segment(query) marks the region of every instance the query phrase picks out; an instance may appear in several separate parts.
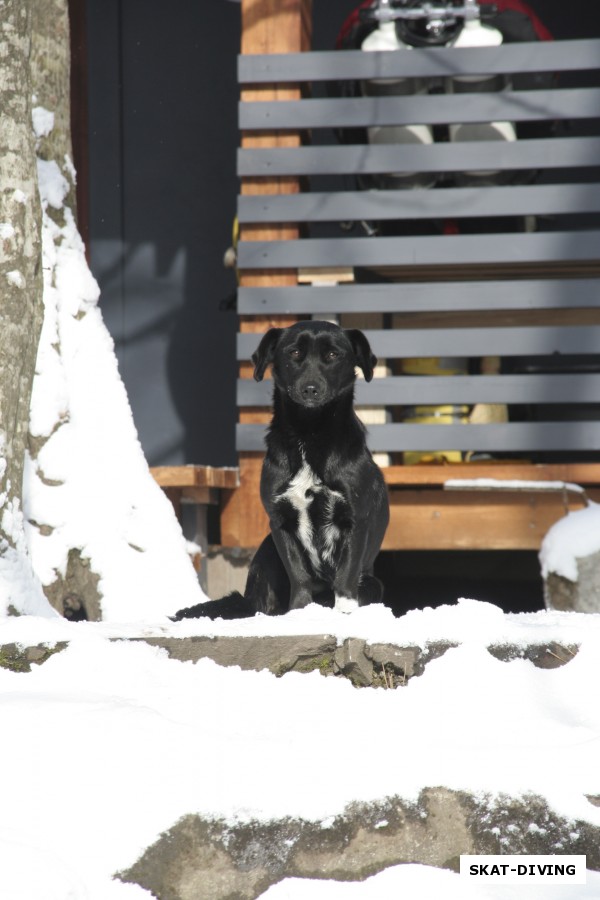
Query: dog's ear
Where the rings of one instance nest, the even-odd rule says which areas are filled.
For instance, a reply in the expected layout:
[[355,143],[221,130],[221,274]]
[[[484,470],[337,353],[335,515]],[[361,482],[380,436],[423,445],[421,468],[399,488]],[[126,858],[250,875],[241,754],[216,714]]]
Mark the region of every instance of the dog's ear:
[[267,366],[273,362],[275,349],[282,331],[282,328],[271,328],[262,338],[258,347],[252,357],[252,361],[254,365],[254,378],[258,383],[263,379]]
[[357,329],[352,329],[344,331],[351,344],[356,358],[356,364],[362,371],[367,382],[371,381],[373,377],[373,371],[378,359],[372,352],[368,341],[363,332]]

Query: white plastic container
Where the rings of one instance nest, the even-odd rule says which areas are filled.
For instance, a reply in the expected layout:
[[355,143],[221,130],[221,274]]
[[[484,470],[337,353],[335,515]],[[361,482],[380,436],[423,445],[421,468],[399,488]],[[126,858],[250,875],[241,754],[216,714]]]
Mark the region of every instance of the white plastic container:
[[[474,141],[514,141],[518,138],[513,123],[506,121],[454,124],[449,126],[450,140],[455,142]],[[503,41],[501,31],[475,20],[466,22],[453,46],[457,48],[486,47],[499,46]],[[496,91],[506,86],[507,80],[502,76],[459,76],[446,80],[446,91],[452,93]],[[462,181],[480,182],[484,180],[493,180],[494,171],[478,171],[476,172],[465,172]]]
[[[431,126],[416,123],[396,126],[373,126],[368,129],[369,143],[375,145],[431,145],[434,140]],[[401,78],[397,79],[377,79],[361,82],[361,89],[364,96],[405,96],[425,93],[427,89],[427,81],[416,78]],[[393,22],[383,22],[362,42],[361,51],[410,51],[411,48],[399,39]],[[431,187],[435,182],[435,176],[430,173],[406,172],[388,173],[385,177],[389,187]]]

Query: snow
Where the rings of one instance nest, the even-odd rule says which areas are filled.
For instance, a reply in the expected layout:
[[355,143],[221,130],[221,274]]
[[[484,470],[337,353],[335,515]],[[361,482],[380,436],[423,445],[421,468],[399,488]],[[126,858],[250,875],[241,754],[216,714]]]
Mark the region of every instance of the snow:
[[55,118],[54,113],[40,106],[35,106],[32,110],[33,129],[37,138],[41,138],[50,134],[54,127]]
[[[549,895],[548,886],[527,885],[525,896],[523,886],[509,887],[466,883],[458,874],[422,865],[408,864],[390,868],[360,883],[339,884],[328,881],[310,881],[310,900],[395,900],[402,897],[408,897],[412,900],[429,900],[436,897],[445,900],[524,900],[548,900]],[[301,879],[287,879],[264,892],[259,900],[306,900],[307,892],[306,880]],[[600,896],[600,875],[588,872],[588,882],[586,894],[580,886],[551,886],[551,900],[579,900],[584,896],[591,898]]]
[[12,195],[12,199],[16,202],[22,204],[26,203],[27,197],[25,193],[20,189],[16,189]]
[[[110,620],[158,620],[179,607],[196,604],[204,598],[171,505],[151,477],[138,440],[125,390],[119,375],[112,342],[97,306],[99,290],[88,268],[83,247],[71,210],[64,205],[73,168],[68,160],[62,170],[55,161],[38,160],[38,178],[43,211],[44,324],[39,348],[30,412],[30,432],[42,445],[35,457],[26,457],[24,484],[25,529],[33,572],[43,585],[49,585],[66,572],[71,547],[90,560],[92,570],[98,575],[103,617]],[[26,595],[11,601],[17,609],[25,609]],[[49,216],[49,209],[61,212],[61,216]]]
[[[31,408],[31,430],[41,449],[26,461],[23,508],[0,497],[3,522],[14,542],[0,553],[0,643],[20,646],[69,644],[28,673],[0,668],[0,719],[3,728],[0,857],[2,896],[10,900],[149,900],[149,892],[113,879],[184,815],[195,814],[236,822],[296,817],[327,824],[351,803],[397,796],[414,801],[425,786],[443,786],[484,796],[540,794],[558,815],[600,826],[600,811],[586,797],[600,795],[600,704],[596,701],[600,661],[600,615],[552,612],[510,615],[487,603],[450,597],[446,606],[413,610],[397,620],[381,605],[346,614],[312,605],[276,619],[260,615],[236,622],[189,620],[170,624],[167,614],[203,599],[171,508],[149,474],[136,434],[110,341],[97,306],[98,290],[87,268],[72,214],[63,204],[74,175],[71,163],[40,162],[39,178],[44,214],[45,317]],[[355,689],[347,680],[293,672],[283,677],[216,666],[211,660],[179,663],[161,649],[126,638],[143,637],[311,635],[421,646],[441,641],[456,644],[398,690]],[[523,896],[516,887],[468,885],[454,873],[418,865],[394,866],[360,883],[288,879],[266,890],[264,900],[385,900],[389,897],[507,900]],[[104,622],[70,624],[51,609],[41,589],[65,571],[70,547],[89,557],[100,578]],[[547,537],[541,557],[546,571],[573,572],[573,559],[600,548],[597,505],[567,516]],[[504,663],[487,652],[491,644],[525,645],[553,642],[580,648],[567,666],[542,671],[523,658]],[[588,873],[588,886],[553,886],[556,900],[580,900],[600,897],[600,873]],[[42,109],[34,126],[39,138],[51,129],[51,114]],[[385,748],[380,765],[366,765],[377,741]],[[547,897],[547,889],[527,885],[528,900]],[[0,236],[11,239],[10,223],[2,223]],[[6,615],[12,606],[22,615]]]
[[15,235],[15,230],[13,225],[9,223],[0,223],[0,240],[4,241],[12,239]]
[[476,490],[480,489],[508,491],[570,492],[574,493],[585,494],[585,489],[578,484],[561,481],[506,479],[482,478],[475,478],[471,479],[447,479],[444,483],[445,489],[466,490]]
[[576,583],[578,575],[577,559],[600,552],[600,505],[589,500],[587,508],[570,513],[552,527],[544,539],[540,554],[540,561],[544,577],[553,572]]
[[[32,616],[10,617],[2,622],[2,642],[27,645],[68,640],[67,648],[27,674],[0,670],[0,713],[4,734],[18,735],[18,740],[3,742],[3,766],[12,776],[3,783],[3,822],[11,822],[0,838],[17,890],[23,866],[13,863],[15,842],[34,880],[36,866],[44,866],[59,886],[56,896],[104,900],[149,896],[111,881],[112,874],[129,866],[166,830],[188,813],[235,822],[293,817],[322,822],[341,813],[349,803],[397,796],[414,801],[423,787],[440,785],[490,796],[540,794],[559,815],[600,825],[600,810],[585,798],[599,793],[600,708],[596,696],[600,651],[600,616],[546,612],[511,616],[488,604],[466,599],[437,609],[415,610],[396,620],[383,606],[368,607],[348,615],[315,606],[278,618],[260,617],[235,623],[192,621],[168,625],[69,622]],[[375,643],[383,638],[408,644],[449,639],[460,644],[426,665],[425,673],[397,690],[355,689],[347,680],[292,672],[279,679],[270,673],[220,667],[206,658],[195,664],[168,659],[166,651],[143,643],[113,639],[117,637],[187,634],[334,634],[340,643],[349,633]],[[310,883],[316,897],[355,898],[398,896],[408,884],[416,900],[443,886],[444,896],[513,897],[516,889],[501,887],[468,895],[457,875],[403,865],[359,884]],[[579,646],[579,652],[564,667],[544,671],[523,658],[503,663],[486,651],[490,641],[522,645],[554,639]],[[586,887],[554,888],[559,896],[576,899],[599,896],[600,875],[593,875]],[[302,897],[302,885],[291,880],[265,892],[267,899]],[[389,764],[362,766],[359,761],[372,758],[375,734],[389,751]],[[38,900],[35,883],[24,893],[7,896]],[[351,723],[351,745],[345,741]]]
[[9,284],[16,287],[23,290],[26,285],[25,279],[23,275],[20,271],[16,270],[12,270],[6,273],[6,278]]

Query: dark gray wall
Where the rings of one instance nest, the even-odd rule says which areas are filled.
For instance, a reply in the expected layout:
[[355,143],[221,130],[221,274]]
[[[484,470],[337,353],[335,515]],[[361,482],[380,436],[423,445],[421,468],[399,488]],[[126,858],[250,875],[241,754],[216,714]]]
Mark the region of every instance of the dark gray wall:
[[236,363],[234,350],[235,314],[219,311],[219,301],[235,288],[234,275],[222,267],[222,255],[229,244],[237,190],[235,168],[237,103],[236,58],[239,46],[239,5],[225,0],[177,0],[171,5],[155,0],[87,0],[89,74],[91,264],[102,288],[101,307],[116,344],[121,372],[127,388],[140,437],[150,464],[192,462],[218,465],[235,464],[234,440]]

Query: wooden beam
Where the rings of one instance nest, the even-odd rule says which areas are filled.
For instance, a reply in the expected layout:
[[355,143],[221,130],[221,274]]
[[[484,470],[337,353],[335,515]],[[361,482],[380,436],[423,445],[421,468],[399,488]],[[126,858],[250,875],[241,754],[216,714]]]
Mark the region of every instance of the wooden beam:
[[241,48],[242,54],[257,54],[294,53],[310,50],[312,26],[312,0],[242,0],[242,25]]
[[[241,51],[243,55],[250,54],[296,53],[311,49],[312,0],[241,0],[242,28]],[[268,523],[259,497],[261,454],[241,453],[239,459],[241,485],[238,489],[224,497],[221,515],[222,542],[224,546],[256,547],[268,530]],[[300,192],[300,180],[296,177],[252,178],[242,178],[241,193],[249,195],[268,195]],[[240,287],[271,287],[294,286],[298,283],[296,271],[260,270],[239,272]],[[241,101],[288,100],[301,99],[301,86],[292,83],[255,85],[242,91]],[[299,238],[298,225],[284,223],[277,226],[243,225],[240,230],[240,241],[290,240]],[[270,147],[300,147],[301,133],[270,131],[256,134],[242,134],[241,144],[243,148]],[[240,317],[240,331],[261,333],[272,327],[285,327],[297,321],[298,316],[272,316],[268,317]],[[246,424],[269,422],[269,410],[262,409],[245,409],[240,415],[240,422]],[[240,367],[241,378],[252,378],[252,367],[247,362]]]
[[[438,488],[415,490],[390,490],[391,519],[382,547],[383,551],[426,550],[538,550],[548,529],[568,513],[585,507],[585,497],[570,493],[506,492],[481,491],[470,493],[446,492]],[[256,499],[246,508],[247,524],[245,543],[240,542],[238,529],[232,532],[222,526],[231,519],[222,519],[221,545],[225,547],[257,547],[268,532],[268,522],[259,500],[259,490],[261,457],[256,457],[244,470],[246,494]],[[600,489],[596,488],[586,491],[589,500],[600,503]],[[225,492],[225,506],[240,495],[238,491]]]
[[221,545],[225,547],[257,548],[269,531],[268,520],[260,499],[260,482],[263,454],[253,453],[241,454],[240,463],[240,487],[232,491],[224,491],[222,495],[221,516]]
[[[562,494],[532,493],[454,493],[436,489],[413,491],[391,490],[391,519],[383,544],[382,550],[539,550],[542,541],[549,528],[567,513],[584,507],[586,501],[578,495],[569,494],[567,503]],[[597,503],[600,498],[600,490],[587,492],[589,497]]]
[[224,488],[233,489],[239,485],[239,469],[231,467],[218,468],[209,466],[185,465],[183,466],[162,466],[150,468],[151,473],[158,484],[163,488]]
[[444,464],[392,466],[382,469],[386,483],[390,486],[400,487],[407,486],[440,486],[450,479],[492,478],[493,479],[531,481],[561,481],[579,484],[583,486],[600,484],[600,463],[567,463],[545,464],[518,463],[500,460],[497,462],[483,462]]
[[185,487],[180,490],[182,504],[192,504],[198,506],[218,505],[220,502],[219,493],[216,489],[207,487]]
[[[308,49],[311,0],[242,0],[242,28],[241,49],[242,55],[253,54],[293,53]],[[289,177],[259,178],[248,177],[242,179],[241,190],[242,195],[264,195],[294,193],[299,192],[299,179],[295,176]],[[241,96],[243,103],[270,100],[298,100],[301,95],[299,85],[265,84],[242,89]],[[300,132],[286,132],[268,131],[255,134],[242,134],[241,148],[299,147],[301,142]],[[297,225],[284,225],[271,227],[246,225],[240,228],[240,240],[283,240],[297,238],[299,233]],[[245,286],[290,285],[297,283],[295,273],[259,272],[241,274],[241,283]]]

